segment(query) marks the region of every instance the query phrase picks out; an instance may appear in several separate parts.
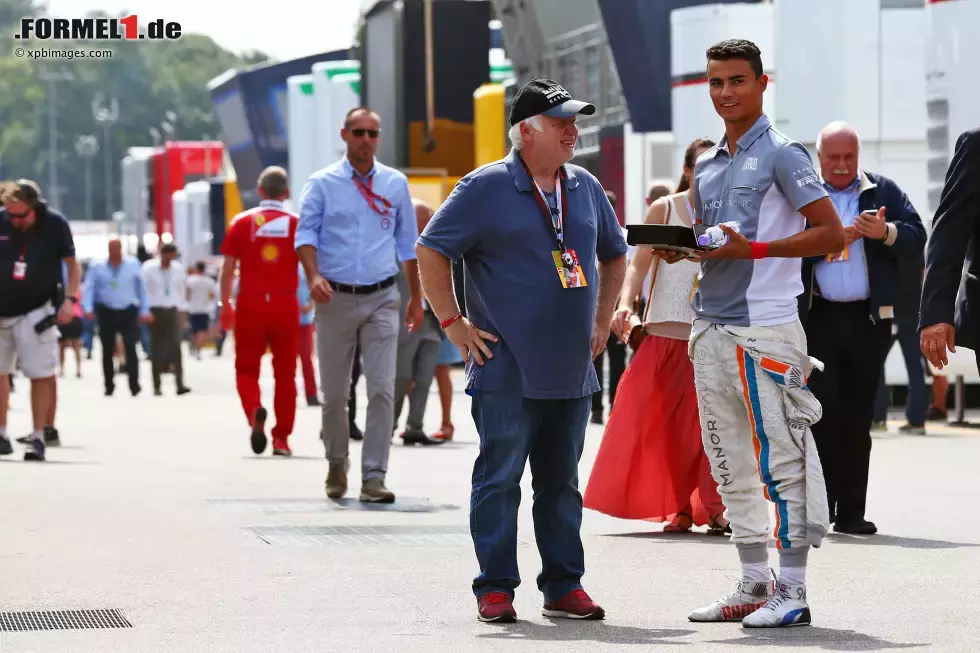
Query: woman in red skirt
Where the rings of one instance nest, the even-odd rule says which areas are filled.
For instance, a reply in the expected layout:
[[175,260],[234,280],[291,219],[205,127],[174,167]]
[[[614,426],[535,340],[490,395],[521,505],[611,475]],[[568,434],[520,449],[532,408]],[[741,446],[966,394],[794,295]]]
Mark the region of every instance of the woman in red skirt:
[[[667,522],[664,532],[687,532],[695,525],[707,525],[711,534],[731,532],[702,444],[693,366],[688,354],[688,340],[694,315],[691,303],[700,266],[687,260],[670,266],[661,263],[650,247],[637,247],[633,254],[620,298],[620,307],[631,307],[646,284],[646,311],[641,322],[630,308],[619,308],[613,318],[612,331],[638,347],[619,385],[614,403],[584,497],[585,507],[619,518]],[[686,148],[683,175],[675,193],[651,204],[645,223],[691,226],[693,212],[690,203],[690,182],[697,157],[715,144],[708,139],[699,139]]]

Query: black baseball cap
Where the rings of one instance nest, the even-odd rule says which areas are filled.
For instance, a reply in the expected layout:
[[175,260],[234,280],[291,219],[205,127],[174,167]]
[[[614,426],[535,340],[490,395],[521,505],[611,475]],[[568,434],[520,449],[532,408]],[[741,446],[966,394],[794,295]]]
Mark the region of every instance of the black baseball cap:
[[553,118],[564,119],[578,114],[593,115],[596,111],[596,107],[592,104],[572,99],[566,89],[552,79],[534,79],[527,83],[516,95],[512,103],[510,115],[510,125],[512,126],[528,118],[542,114]]

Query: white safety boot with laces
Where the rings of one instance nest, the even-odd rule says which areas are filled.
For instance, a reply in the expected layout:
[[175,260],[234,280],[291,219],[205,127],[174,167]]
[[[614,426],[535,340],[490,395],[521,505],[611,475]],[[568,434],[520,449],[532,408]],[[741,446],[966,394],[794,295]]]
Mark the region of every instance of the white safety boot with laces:
[[773,596],[773,581],[767,581],[755,582],[751,581],[739,581],[735,591],[725,597],[706,607],[696,610],[689,615],[689,620],[693,622],[734,622],[741,621],[746,617],[763,607]]
[[769,628],[811,625],[811,616],[806,598],[806,585],[790,585],[777,581],[774,596],[762,607],[743,619],[742,626],[746,628]]

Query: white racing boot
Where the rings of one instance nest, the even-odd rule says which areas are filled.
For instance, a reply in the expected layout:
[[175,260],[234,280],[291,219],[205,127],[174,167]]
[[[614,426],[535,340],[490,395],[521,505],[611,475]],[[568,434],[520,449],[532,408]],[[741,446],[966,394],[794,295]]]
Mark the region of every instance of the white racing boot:
[[769,628],[810,625],[811,617],[806,598],[806,585],[790,585],[777,581],[775,594],[764,606],[744,618],[741,625],[746,628]]
[[736,622],[742,620],[767,604],[773,598],[773,581],[756,582],[740,581],[734,592],[706,607],[696,610],[689,615],[689,620],[693,622]]

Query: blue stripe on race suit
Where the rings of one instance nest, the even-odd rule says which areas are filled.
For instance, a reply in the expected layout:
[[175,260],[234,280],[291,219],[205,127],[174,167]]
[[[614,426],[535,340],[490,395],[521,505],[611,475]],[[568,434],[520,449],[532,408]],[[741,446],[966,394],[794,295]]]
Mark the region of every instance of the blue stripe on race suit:
[[770,445],[764,424],[762,408],[756,376],[756,362],[746,353],[744,357],[748,393],[752,404],[751,417],[755,422],[755,431],[760,442],[759,465],[763,481],[766,485],[770,496],[776,507],[779,518],[776,534],[780,547],[786,549],[791,548],[791,543],[788,537],[788,528],[789,522],[787,504],[778,492],[777,484],[772,477],[769,464]]

